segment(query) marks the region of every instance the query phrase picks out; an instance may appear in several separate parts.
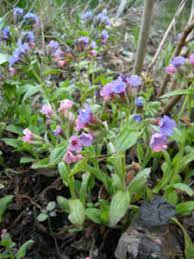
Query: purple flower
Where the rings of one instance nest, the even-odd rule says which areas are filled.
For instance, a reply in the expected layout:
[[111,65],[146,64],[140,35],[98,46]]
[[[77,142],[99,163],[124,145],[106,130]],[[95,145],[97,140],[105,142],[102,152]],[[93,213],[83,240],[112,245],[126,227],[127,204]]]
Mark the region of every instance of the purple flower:
[[85,12],[81,15],[81,19],[86,20],[90,20],[93,16],[93,12],[90,10],[89,10]]
[[133,120],[134,120],[139,123],[140,122],[142,121],[142,116],[138,114],[134,114],[136,115],[133,115]]
[[10,36],[10,30],[9,26],[6,26],[6,27],[2,29],[2,35],[4,40],[7,40]]
[[59,110],[58,108],[59,112],[60,112],[64,113],[70,109],[71,107],[72,109],[73,103],[72,101],[68,99],[65,99],[60,102]]
[[44,104],[41,109],[40,112],[44,115],[49,119],[54,115],[54,113],[50,104]]
[[85,109],[80,110],[79,113],[79,114],[76,121],[76,130],[78,131],[84,128],[88,124],[92,122],[93,115],[91,109],[88,104],[85,104]]
[[80,152],[82,149],[82,144],[79,137],[74,135],[72,136],[71,137],[69,141],[68,150],[72,152],[74,151],[76,152]]
[[92,41],[91,44],[91,48],[93,49],[97,48],[97,45],[95,41]]
[[13,9],[13,15],[15,19],[18,18],[18,17],[23,15],[24,11],[22,8],[17,7]]
[[105,44],[107,41],[109,37],[108,32],[105,30],[103,30],[101,34],[101,39],[103,44]]
[[142,80],[140,76],[136,75],[132,75],[132,76],[126,78],[126,80],[129,85],[130,86],[136,88],[140,87],[142,83]]
[[176,68],[181,66],[185,64],[186,60],[184,57],[180,56],[177,56],[173,58],[171,62],[172,65]]
[[20,44],[18,48],[14,51],[12,56],[10,57],[9,62],[9,67],[11,67],[21,59],[22,55],[24,55],[30,48],[28,44],[26,43],[22,44]]
[[53,133],[55,135],[53,136],[57,136],[60,135],[63,131],[61,127],[62,126],[57,125],[57,126]]
[[29,43],[34,42],[35,41],[35,37],[33,32],[32,31],[28,31],[24,36],[24,40]]
[[174,65],[170,64],[165,68],[166,73],[170,75],[174,74],[176,71],[176,69]]
[[100,94],[104,99],[105,100],[109,100],[110,99],[112,94],[113,94],[112,87],[112,83],[108,83],[101,89]]
[[144,99],[141,97],[137,97],[135,101],[136,106],[140,108],[142,108],[144,104]]
[[78,39],[79,44],[80,43],[82,43],[86,46],[84,47],[88,46],[89,42],[89,38],[85,36],[81,37]]
[[176,122],[172,119],[169,117],[165,115],[164,115],[160,121],[160,131],[163,135],[167,136],[171,136],[173,133],[173,131],[176,126]]
[[24,16],[24,20],[28,23],[36,25],[39,24],[39,20],[38,16],[33,13],[30,12],[28,13]]
[[111,23],[109,17],[103,12],[101,13],[99,13],[96,17],[97,22],[100,24],[104,24],[108,26],[112,24]]
[[159,152],[167,149],[167,136],[164,135],[159,133],[154,133],[156,134],[153,134],[150,141],[150,145],[151,149],[155,152]]
[[23,131],[24,136],[22,138],[23,141],[27,143],[31,143],[33,139],[33,133],[27,128],[26,127]]
[[89,133],[82,133],[79,138],[82,145],[83,146],[88,147],[86,146],[91,146],[93,142],[93,135]]
[[125,92],[126,84],[122,79],[121,77],[118,77],[118,79],[113,81],[112,84],[112,92],[116,94],[121,94]]
[[57,41],[51,40],[48,45],[48,47],[52,49],[52,51],[54,51],[58,49],[59,47],[59,43]]

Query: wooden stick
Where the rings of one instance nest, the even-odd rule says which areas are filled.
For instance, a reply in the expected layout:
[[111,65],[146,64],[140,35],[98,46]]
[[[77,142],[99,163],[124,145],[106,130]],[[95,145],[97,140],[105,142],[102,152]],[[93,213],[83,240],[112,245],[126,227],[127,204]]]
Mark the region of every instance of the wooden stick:
[[140,74],[142,70],[144,59],[146,51],[148,36],[149,36],[149,32],[153,10],[155,0],[144,0],[144,6],[141,24],[141,28],[139,36],[137,52],[136,53],[136,57],[134,73],[136,74]]

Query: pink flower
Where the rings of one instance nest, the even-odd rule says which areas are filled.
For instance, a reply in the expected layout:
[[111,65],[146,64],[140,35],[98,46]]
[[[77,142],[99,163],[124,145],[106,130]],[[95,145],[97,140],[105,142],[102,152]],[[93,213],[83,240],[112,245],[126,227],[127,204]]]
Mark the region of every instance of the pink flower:
[[194,54],[191,54],[189,58],[189,61],[192,66],[194,66]]
[[82,145],[80,140],[78,136],[73,135],[73,137],[72,135],[69,141],[69,143],[68,150],[71,151],[80,152],[82,149]]
[[75,161],[75,156],[71,151],[67,151],[63,158],[64,161],[68,164],[74,163]]
[[79,161],[84,157],[80,154],[74,155],[71,151],[67,151],[65,155],[64,156],[63,160],[68,164],[71,164]]
[[176,67],[175,69],[174,65],[170,64],[165,68],[165,72],[170,75],[174,74],[176,71]]
[[104,99],[106,101],[110,100],[113,94],[112,85],[112,83],[108,83],[101,89],[100,94]]
[[68,63],[67,62],[66,60],[58,60],[57,63],[58,67],[65,67],[63,66]]
[[167,149],[167,136],[163,135],[159,133],[156,133],[152,135],[150,143],[150,146],[154,152],[159,152]]
[[76,124],[76,129],[75,127],[76,131],[80,131],[82,129],[87,125],[81,121],[79,117],[78,117],[75,122]]
[[9,72],[11,76],[15,75],[16,73],[16,68],[12,67],[9,67]]
[[43,105],[41,109],[41,113],[46,116],[46,117],[50,119],[54,114],[54,113],[50,104],[47,104]]
[[27,143],[31,143],[33,138],[33,133],[27,128],[26,127],[23,131],[24,136],[22,138],[23,141]]
[[63,112],[64,113],[70,109],[71,107],[72,109],[73,103],[71,100],[66,99],[60,102],[59,110],[58,108],[59,112]]

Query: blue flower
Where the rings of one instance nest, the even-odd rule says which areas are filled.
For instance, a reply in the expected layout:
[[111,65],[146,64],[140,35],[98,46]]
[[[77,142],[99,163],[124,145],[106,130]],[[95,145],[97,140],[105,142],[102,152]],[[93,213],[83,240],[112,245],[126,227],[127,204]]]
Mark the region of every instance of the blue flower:
[[57,50],[59,47],[59,43],[57,41],[51,40],[48,45],[53,51]]
[[22,8],[17,7],[13,9],[13,14],[14,18],[18,18],[18,17],[23,15],[24,11]]
[[171,62],[172,65],[176,68],[176,67],[180,67],[180,66],[185,64],[186,60],[184,57],[180,56],[177,56],[173,58]]
[[125,92],[126,84],[122,79],[121,77],[118,77],[118,79],[113,81],[112,84],[112,92],[118,94],[124,93]]
[[87,104],[85,104],[84,107],[85,108],[79,111],[79,116],[78,116],[81,123],[86,124],[90,123],[91,121],[92,116],[92,112],[90,106]]
[[85,12],[81,15],[81,19],[86,20],[90,20],[93,16],[93,12],[90,10],[89,10]]
[[33,13],[30,12],[28,13],[24,16],[24,20],[29,23],[36,24],[36,26],[39,22],[39,20],[38,16]]
[[144,104],[144,101],[142,97],[138,97],[135,99],[135,103],[137,107],[142,108]]
[[9,26],[7,26],[3,28],[2,31],[3,39],[6,40],[10,37],[10,30]]
[[83,36],[79,38],[78,41],[78,42],[82,43],[86,46],[87,46],[89,42],[89,38],[85,36]]
[[108,32],[105,30],[103,30],[101,34],[102,43],[106,43],[109,37]]
[[26,43],[22,44],[20,44],[18,48],[14,51],[12,56],[10,57],[9,62],[9,67],[11,67],[20,60],[22,55],[26,53],[30,48],[28,44]]
[[25,41],[28,42],[34,42],[35,41],[35,37],[33,32],[31,31],[30,31],[26,33],[24,37]]
[[133,120],[135,120],[137,122],[141,122],[142,120],[142,116],[138,114],[134,114],[136,115],[133,115]]
[[176,126],[176,122],[172,119],[169,117],[165,115],[164,115],[160,121],[160,131],[163,135],[167,136],[171,136],[173,133],[173,131]]
[[128,85],[129,83],[129,86],[136,88],[140,87],[142,83],[142,80],[140,76],[136,75],[131,75],[133,76],[127,77],[127,80],[126,78]]

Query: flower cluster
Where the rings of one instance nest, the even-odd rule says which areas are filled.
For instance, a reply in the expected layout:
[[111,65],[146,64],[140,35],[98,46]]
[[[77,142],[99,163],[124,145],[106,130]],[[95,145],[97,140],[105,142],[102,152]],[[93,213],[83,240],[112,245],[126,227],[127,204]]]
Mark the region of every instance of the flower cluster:
[[63,160],[68,164],[74,163],[77,162],[83,158],[83,156],[79,153],[82,151],[83,147],[87,147],[91,145],[92,145],[93,141],[93,135],[90,133],[85,133],[85,132],[78,136],[74,135],[70,137],[69,143],[66,154],[64,156]]
[[88,126],[88,124],[92,123],[93,121],[93,114],[89,105],[87,104],[85,104],[84,107],[84,109],[79,110],[79,114],[76,120],[76,130],[79,131],[84,128]]
[[189,58],[187,60],[185,57],[181,56],[177,56],[175,57],[171,60],[169,65],[165,68],[166,73],[170,75],[175,74],[179,68],[183,66],[187,62],[194,66],[194,54],[191,54]]
[[51,40],[48,45],[47,47],[48,47],[49,52],[53,58],[57,63],[57,64],[59,67],[63,67],[67,62],[64,58],[64,53],[61,49],[58,42],[53,40]]
[[104,99],[105,101],[109,100],[115,96],[116,95],[123,95],[125,92],[127,87],[128,88],[137,88],[141,86],[142,82],[141,76],[133,75],[125,78],[120,76],[115,80],[107,84],[101,89],[100,94]]
[[159,152],[167,149],[168,137],[170,137],[173,133],[174,129],[176,126],[176,122],[168,116],[164,115],[161,119],[159,123],[159,133],[154,133],[151,138],[150,142],[150,146],[154,152]]

